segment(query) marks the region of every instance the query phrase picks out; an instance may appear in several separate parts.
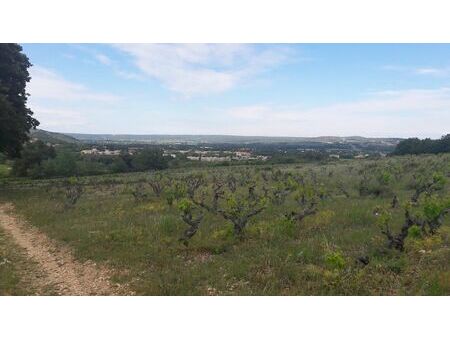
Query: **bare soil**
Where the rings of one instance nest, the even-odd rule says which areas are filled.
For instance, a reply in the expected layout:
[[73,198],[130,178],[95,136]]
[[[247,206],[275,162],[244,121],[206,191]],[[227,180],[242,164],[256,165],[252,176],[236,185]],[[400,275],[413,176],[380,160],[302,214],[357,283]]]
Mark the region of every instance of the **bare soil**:
[[62,295],[132,295],[127,286],[111,282],[112,270],[91,261],[81,262],[77,261],[67,247],[53,241],[37,229],[31,226],[14,214],[14,206],[9,203],[0,204],[0,227],[7,233],[18,246],[24,249],[27,258],[36,263],[37,271],[21,271],[24,276],[24,282],[31,284],[29,289],[36,290],[35,295],[47,295],[51,294]]

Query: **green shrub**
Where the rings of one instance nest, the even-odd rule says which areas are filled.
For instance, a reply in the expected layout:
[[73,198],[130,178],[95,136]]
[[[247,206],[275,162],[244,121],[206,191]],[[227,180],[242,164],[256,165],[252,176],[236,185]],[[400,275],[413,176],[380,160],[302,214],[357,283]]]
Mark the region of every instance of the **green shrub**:
[[186,214],[191,212],[193,207],[193,203],[189,200],[185,198],[178,203],[178,208],[181,212]]
[[325,261],[328,266],[333,269],[341,269],[345,268],[346,264],[345,258],[344,257],[341,251],[337,250],[335,251],[329,251],[325,256]]
[[416,225],[412,225],[408,230],[408,236],[415,239],[420,238],[422,236],[422,232],[420,227]]
[[397,274],[399,274],[405,269],[406,265],[406,261],[404,257],[399,257],[401,258],[397,258],[389,260],[386,265],[388,269]]

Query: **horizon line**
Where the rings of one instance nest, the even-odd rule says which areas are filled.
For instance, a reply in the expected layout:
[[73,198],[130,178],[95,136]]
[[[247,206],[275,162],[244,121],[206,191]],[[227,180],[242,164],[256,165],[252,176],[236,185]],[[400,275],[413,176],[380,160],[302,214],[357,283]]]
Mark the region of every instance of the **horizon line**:
[[37,128],[34,130],[40,130],[49,132],[54,133],[64,134],[91,135],[99,135],[122,136],[205,136],[209,137],[213,136],[238,137],[261,138],[328,138],[355,138],[357,137],[362,138],[385,139],[404,139],[408,137],[390,136],[373,136],[351,135],[347,136],[331,135],[307,136],[292,136],[278,135],[274,136],[254,135],[247,135],[225,134],[173,134],[169,133],[165,134],[150,133],[146,134],[138,133],[140,134],[130,133],[103,133],[81,132],[64,132]]

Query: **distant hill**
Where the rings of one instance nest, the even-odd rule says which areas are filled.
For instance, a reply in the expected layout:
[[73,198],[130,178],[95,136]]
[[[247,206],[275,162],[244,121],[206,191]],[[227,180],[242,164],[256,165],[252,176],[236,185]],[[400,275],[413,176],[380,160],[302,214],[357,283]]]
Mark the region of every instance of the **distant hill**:
[[358,144],[375,144],[394,147],[402,139],[398,138],[368,138],[356,136],[344,137],[329,136],[313,137],[276,137],[254,136],[213,135],[138,135],[116,134],[90,134],[68,133],[67,135],[80,141],[85,142],[118,143],[143,143],[166,144],[190,144],[215,143],[247,144],[258,143],[325,143]]
[[37,139],[42,141],[46,143],[58,144],[69,143],[73,144],[76,143],[80,143],[80,141],[75,138],[65,134],[55,132],[51,132],[40,129],[30,130],[30,137],[33,139]]

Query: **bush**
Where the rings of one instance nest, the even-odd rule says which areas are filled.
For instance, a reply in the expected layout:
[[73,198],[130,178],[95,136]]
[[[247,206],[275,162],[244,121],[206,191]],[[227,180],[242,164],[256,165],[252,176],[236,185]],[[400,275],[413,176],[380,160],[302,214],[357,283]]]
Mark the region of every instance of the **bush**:
[[338,251],[329,251],[325,256],[325,261],[328,266],[333,269],[342,269],[345,267],[346,263],[345,259],[341,251],[337,250]]
[[168,169],[168,163],[161,149],[146,149],[134,156],[127,155],[115,156],[80,156],[76,147],[69,146],[59,147],[57,152],[53,146],[48,146],[40,140],[27,144],[22,151],[21,157],[14,162],[12,174],[16,176],[38,178],[61,177],[94,175],[135,171],[153,170]]
[[403,257],[399,257],[397,258],[393,258],[389,260],[386,264],[386,267],[393,272],[397,274],[400,274],[405,268],[407,264],[406,259]]
[[158,149],[145,149],[138,153],[132,160],[132,165],[134,169],[138,171],[151,170],[159,170],[168,168],[168,164],[166,158],[164,158],[162,150]]
[[414,238],[416,239],[421,237],[422,235],[422,231],[420,227],[416,225],[414,225],[408,229],[408,237]]
[[43,171],[41,167],[42,162],[55,157],[56,155],[55,149],[51,146],[47,146],[46,144],[39,140],[35,142],[27,143],[22,150],[19,158],[14,161],[12,171],[13,175],[18,176],[44,177]]
[[63,177],[74,176],[78,174],[77,169],[77,158],[74,153],[67,150],[62,151],[58,152],[55,158],[47,160],[42,164],[42,168],[41,172],[43,177],[47,177],[58,176]]

